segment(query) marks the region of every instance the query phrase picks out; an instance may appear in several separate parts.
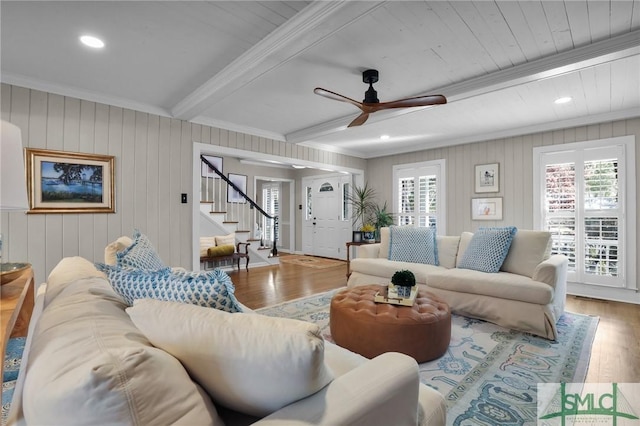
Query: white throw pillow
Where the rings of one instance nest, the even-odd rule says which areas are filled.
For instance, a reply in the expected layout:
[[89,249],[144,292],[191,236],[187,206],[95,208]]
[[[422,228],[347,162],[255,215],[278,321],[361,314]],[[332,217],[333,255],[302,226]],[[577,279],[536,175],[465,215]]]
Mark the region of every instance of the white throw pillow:
[[518,230],[514,237],[507,256],[501,268],[502,271],[508,272],[525,276],[532,277],[537,266],[548,257],[548,249],[551,238],[551,233],[545,231],[523,230]]
[[217,246],[216,245],[216,237],[214,236],[211,236],[207,237],[200,237],[200,257],[206,257],[208,248]]
[[121,251],[127,248],[133,244],[133,240],[127,236],[121,236],[116,240],[105,247],[104,255],[105,259],[104,260],[105,264],[113,266],[117,265],[117,258],[116,254]]
[[232,245],[235,246],[235,233],[232,233],[225,236],[216,236],[215,238],[216,246],[228,245]]
[[324,341],[317,325],[292,319],[269,317],[257,314],[228,313],[213,309],[172,302],[144,299],[135,301],[133,307],[126,309],[133,322],[155,346],[161,348],[180,360],[190,374],[209,394],[214,401],[234,410],[256,416],[265,416],[293,402],[311,395],[325,386],[334,378],[324,361]]

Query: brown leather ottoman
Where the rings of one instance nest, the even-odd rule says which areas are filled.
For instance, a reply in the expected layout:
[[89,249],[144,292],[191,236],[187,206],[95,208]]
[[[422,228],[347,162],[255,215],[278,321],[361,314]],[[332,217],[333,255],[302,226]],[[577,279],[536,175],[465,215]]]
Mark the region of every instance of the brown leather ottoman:
[[367,285],[344,290],[334,295],[331,302],[330,313],[330,325],[331,335],[336,344],[369,358],[373,358],[385,352],[400,352],[413,357],[418,362],[424,362],[438,358],[444,354],[449,346],[451,335],[451,315],[449,306],[435,295],[423,289],[419,289],[415,304],[411,307],[374,302],[375,293],[386,294],[386,286],[378,285]]

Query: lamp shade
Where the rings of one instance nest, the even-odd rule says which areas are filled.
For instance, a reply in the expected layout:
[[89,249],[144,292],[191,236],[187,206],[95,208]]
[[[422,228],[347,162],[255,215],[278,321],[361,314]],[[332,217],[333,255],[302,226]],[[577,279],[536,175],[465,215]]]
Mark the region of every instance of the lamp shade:
[[22,146],[21,131],[18,127],[5,121],[1,121],[0,148],[0,210],[29,210],[26,186],[25,170]]

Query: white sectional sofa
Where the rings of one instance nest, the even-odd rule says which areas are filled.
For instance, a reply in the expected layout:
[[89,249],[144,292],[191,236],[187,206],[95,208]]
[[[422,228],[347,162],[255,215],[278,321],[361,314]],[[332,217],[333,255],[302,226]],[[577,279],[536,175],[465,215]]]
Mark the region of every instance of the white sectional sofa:
[[460,261],[474,234],[465,231],[461,236],[437,236],[436,241],[439,265],[389,260],[390,246],[390,228],[381,228],[381,243],[358,246],[357,258],[351,260],[348,287],[372,284],[388,284],[394,272],[403,269],[411,270],[416,275],[416,282],[443,299],[449,304],[453,312],[462,315],[486,320],[508,328],[531,333],[553,340],[557,338],[556,322],[564,310],[566,294],[567,257],[560,255],[550,255],[550,234],[542,231],[518,230],[513,239],[506,258],[498,274],[460,268]]
[[[397,353],[387,353],[371,360],[324,341],[317,331],[302,332],[303,347],[311,346],[313,360],[320,360],[330,375],[327,384],[303,393],[293,402],[265,415],[252,415],[225,408],[205,390],[205,384],[195,379],[199,371],[208,374],[218,370],[208,364],[193,368],[193,360],[177,359],[171,350],[155,347],[150,341],[155,338],[143,332],[131,311],[150,302],[163,306],[175,315],[187,306],[197,310],[203,315],[215,314],[240,319],[259,316],[252,312],[230,314],[213,309],[175,302],[142,301],[131,308],[113,289],[104,273],[97,270],[92,263],[80,257],[62,259],[38,290],[23,360],[9,416],[9,425],[66,424],[171,425],[237,425],[248,424],[271,425],[444,425],[446,414],[444,399],[438,392],[420,383],[417,363],[410,357]],[[243,382],[255,397],[254,387],[262,389],[263,397],[281,397],[280,393],[291,392],[292,370],[306,358],[295,351],[300,347],[289,343],[283,331],[275,325],[268,337],[253,335],[253,343],[262,342],[252,350],[247,335],[247,343],[232,354],[238,376],[228,382],[236,386]],[[183,334],[206,323],[181,316],[178,320],[147,316],[147,323],[163,337],[172,333]],[[242,346],[245,335],[230,327],[226,340],[217,333],[207,333],[212,341],[207,345],[200,339],[188,339],[188,344],[206,352],[212,351],[218,346],[224,349],[232,338]],[[282,361],[257,359],[238,368],[236,358],[262,353],[268,345],[274,345],[275,358],[282,355]],[[284,372],[281,379],[258,383],[252,373],[261,369]],[[229,390],[231,399],[243,400],[247,395]],[[282,319],[263,317],[257,322],[265,323],[270,320],[281,325]],[[318,326],[297,321],[299,328],[308,329]],[[231,370],[218,366],[227,375]],[[175,349],[184,352],[185,344]]]

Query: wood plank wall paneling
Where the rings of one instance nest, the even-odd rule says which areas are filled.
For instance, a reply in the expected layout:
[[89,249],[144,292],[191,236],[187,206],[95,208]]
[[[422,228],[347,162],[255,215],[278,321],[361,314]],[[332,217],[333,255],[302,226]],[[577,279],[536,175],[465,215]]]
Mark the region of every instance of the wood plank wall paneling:
[[[112,155],[116,157],[115,170],[116,214],[30,214],[1,212],[0,221],[3,238],[3,261],[29,261],[33,265],[38,285],[43,282],[56,264],[65,256],[82,256],[93,262],[103,262],[105,245],[122,235],[131,235],[135,227],[147,234],[166,264],[190,268],[192,263],[191,228],[193,200],[192,189],[192,144],[196,142],[288,156],[296,159],[317,161],[319,157],[331,164],[365,170],[366,160],[333,153],[323,153],[316,149],[296,146],[286,143],[121,108],[1,83],[1,118],[21,127],[25,147]],[[189,193],[189,204],[180,203],[180,193]],[[248,176],[248,184],[253,186],[253,176]]]
[[[528,135],[414,152],[409,155],[403,154],[392,155],[368,160],[366,177],[369,184],[378,190],[379,200],[387,200],[391,208],[393,192],[391,185],[393,165],[440,159],[445,159],[448,189],[446,194],[447,212],[447,235],[457,235],[464,231],[473,231],[482,226],[503,226],[512,225],[529,230],[533,225],[533,147],[552,145],[630,135],[636,135],[636,198],[640,203],[640,148],[637,143],[640,139],[640,118],[629,119],[532,134]],[[477,164],[495,163],[500,163],[500,191],[495,193],[474,194],[474,169]],[[471,221],[471,198],[503,197],[503,221]],[[636,240],[640,246],[640,227],[638,227]],[[640,249],[638,247],[636,263],[640,265]]]

